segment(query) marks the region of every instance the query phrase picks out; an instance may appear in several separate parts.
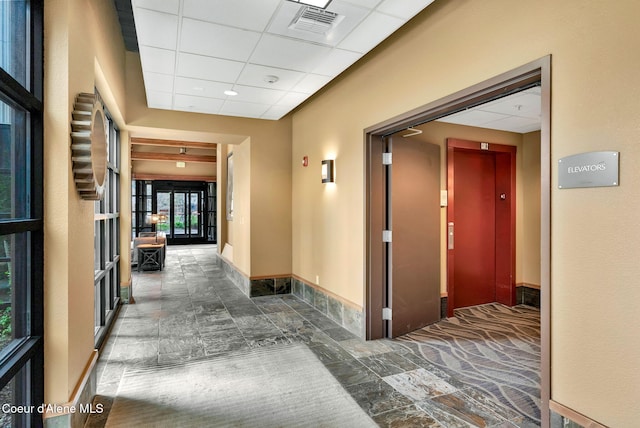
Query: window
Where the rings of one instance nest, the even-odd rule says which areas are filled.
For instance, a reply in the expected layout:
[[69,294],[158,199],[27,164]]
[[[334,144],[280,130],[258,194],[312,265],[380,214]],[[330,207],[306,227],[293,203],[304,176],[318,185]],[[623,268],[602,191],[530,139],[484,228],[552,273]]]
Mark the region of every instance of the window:
[[[108,157],[104,196],[101,201],[95,201],[94,232],[94,266],[95,273],[94,288],[95,320],[95,344],[97,348],[101,346],[110,325],[114,320],[114,314],[120,302],[120,164],[120,137],[119,132],[108,111],[103,104],[107,122],[107,135]],[[98,94],[97,101],[102,102]]]
[[[42,77],[43,60],[42,1],[0,1],[0,403],[15,405],[38,405],[44,401],[43,344],[43,203],[42,184],[43,130]],[[40,414],[8,414],[4,412],[0,415],[0,426],[38,426],[43,423]]]

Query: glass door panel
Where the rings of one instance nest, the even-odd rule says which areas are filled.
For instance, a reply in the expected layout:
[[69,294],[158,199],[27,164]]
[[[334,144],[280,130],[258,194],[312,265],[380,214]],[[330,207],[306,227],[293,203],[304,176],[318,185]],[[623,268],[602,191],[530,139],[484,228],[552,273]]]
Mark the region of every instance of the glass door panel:
[[188,206],[186,202],[188,193],[182,192],[173,192],[173,222],[172,220],[173,227],[173,237],[175,238],[186,237],[187,233],[187,224],[188,219],[187,214]]
[[203,192],[200,191],[196,192],[190,192],[190,237],[202,237],[202,229],[200,220],[202,205]]
[[159,232],[164,232],[168,238],[172,237],[172,231],[170,225],[172,224],[170,220],[171,216],[171,200],[172,192],[162,191],[158,191],[156,194],[157,211],[158,217],[158,222],[155,229]]

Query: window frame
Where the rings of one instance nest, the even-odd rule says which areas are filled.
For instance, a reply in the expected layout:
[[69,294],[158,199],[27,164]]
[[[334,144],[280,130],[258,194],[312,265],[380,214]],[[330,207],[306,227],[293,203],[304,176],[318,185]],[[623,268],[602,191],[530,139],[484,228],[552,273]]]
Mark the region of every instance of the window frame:
[[[4,219],[0,220],[0,235],[24,236],[25,241],[16,246],[15,252],[22,257],[28,255],[28,265],[24,267],[25,278],[17,278],[27,282],[16,287],[19,291],[15,300],[27,314],[24,321],[28,328],[28,335],[12,341],[0,354],[0,390],[13,380],[17,380],[13,390],[19,400],[35,405],[44,402],[44,294],[43,290],[44,274],[44,232],[43,223],[44,203],[43,180],[43,119],[44,115],[43,92],[43,70],[44,66],[43,47],[44,40],[43,23],[43,0],[38,0],[25,1],[27,30],[25,43],[17,48],[26,50],[26,81],[24,86],[6,71],[0,67],[0,92],[3,102],[27,112],[26,134],[23,144],[25,158],[28,169],[28,212],[25,217]],[[36,412],[29,415],[14,415],[11,421],[19,426],[42,426],[42,416]]]
[[109,330],[116,317],[121,301],[121,290],[120,286],[121,276],[120,235],[121,225],[120,208],[121,204],[120,175],[121,149],[120,133],[118,128],[96,89],[97,102],[101,102],[107,122],[107,175],[105,179],[105,189],[103,198],[95,202],[94,211],[94,250],[95,254],[94,259],[94,336],[95,346],[98,350],[106,339]]

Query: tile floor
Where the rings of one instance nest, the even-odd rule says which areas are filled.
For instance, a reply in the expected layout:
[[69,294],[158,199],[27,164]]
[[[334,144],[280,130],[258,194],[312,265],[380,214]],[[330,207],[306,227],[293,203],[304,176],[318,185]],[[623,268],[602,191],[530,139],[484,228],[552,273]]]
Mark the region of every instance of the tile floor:
[[[116,395],[123,373],[128,369],[156,365],[176,365],[213,356],[220,357],[255,348],[290,343],[305,343],[353,398],[380,426],[407,427],[527,427],[536,425],[512,409],[493,401],[479,390],[461,382],[418,355],[400,341],[394,340],[362,341],[302,301],[291,295],[273,296],[249,299],[231,282],[217,266],[214,246],[170,246],[168,250],[165,269],[161,272],[133,273],[134,304],[124,305],[98,362],[98,400],[105,404],[107,409]],[[85,426],[92,428],[104,426],[108,415],[107,411],[101,417],[91,418]]]

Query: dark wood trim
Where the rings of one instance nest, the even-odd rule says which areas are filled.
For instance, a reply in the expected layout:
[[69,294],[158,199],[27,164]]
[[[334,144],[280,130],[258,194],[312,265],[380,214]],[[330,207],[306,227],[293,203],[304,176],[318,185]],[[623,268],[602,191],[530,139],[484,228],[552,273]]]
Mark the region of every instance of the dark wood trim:
[[141,160],[152,161],[178,161],[200,163],[215,163],[217,158],[214,156],[200,155],[180,154],[164,153],[142,152],[131,152],[131,161]]
[[164,181],[194,181],[217,182],[217,176],[199,176],[177,175],[165,175],[153,174],[139,173],[132,174],[132,180]]
[[31,112],[43,111],[43,106],[42,101],[35,96],[14,79],[11,75],[1,68],[0,69],[0,91],[8,96],[4,101],[22,108]]
[[19,220],[8,220],[0,221],[0,235],[5,235],[15,233],[29,232],[39,230],[43,228],[43,223],[41,219],[33,219]]
[[154,146],[174,147],[179,148],[190,148],[199,149],[216,150],[217,144],[213,143],[201,142],[195,142],[185,141],[171,140],[155,139],[145,138],[133,137],[130,139],[131,145]]

